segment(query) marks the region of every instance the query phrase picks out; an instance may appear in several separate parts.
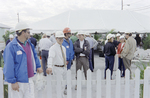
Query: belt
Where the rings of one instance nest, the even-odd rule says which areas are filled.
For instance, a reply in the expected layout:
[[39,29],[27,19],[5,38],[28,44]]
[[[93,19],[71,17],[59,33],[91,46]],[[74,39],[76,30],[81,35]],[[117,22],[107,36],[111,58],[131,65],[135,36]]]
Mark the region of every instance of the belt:
[[60,67],[64,67],[64,65],[55,65],[53,66]]
[[48,50],[41,50],[44,51],[50,51]]
[[84,56],[78,56],[81,57],[86,57]]

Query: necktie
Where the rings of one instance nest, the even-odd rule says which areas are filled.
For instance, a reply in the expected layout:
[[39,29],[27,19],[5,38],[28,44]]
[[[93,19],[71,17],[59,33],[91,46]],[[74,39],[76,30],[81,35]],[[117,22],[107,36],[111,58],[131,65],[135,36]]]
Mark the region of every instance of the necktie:
[[65,55],[62,48],[62,45],[60,45],[61,49],[62,55],[64,61],[64,65],[66,68],[66,60]]

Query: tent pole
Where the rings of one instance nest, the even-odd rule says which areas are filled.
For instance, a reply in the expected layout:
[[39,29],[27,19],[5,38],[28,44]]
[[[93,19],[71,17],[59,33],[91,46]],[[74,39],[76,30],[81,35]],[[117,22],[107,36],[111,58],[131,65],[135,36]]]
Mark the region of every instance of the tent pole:
[[121,10],[123,10],[123,0],[121,0]]

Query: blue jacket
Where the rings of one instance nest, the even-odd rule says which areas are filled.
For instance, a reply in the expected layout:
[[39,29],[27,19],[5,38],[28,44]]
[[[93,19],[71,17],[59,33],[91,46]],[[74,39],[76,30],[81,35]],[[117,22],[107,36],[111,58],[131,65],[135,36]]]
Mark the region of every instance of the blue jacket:
[[[9,83],[14,83],[19,82],[24,83],[28,83],[28,79],[27,64],[27,59],[25,51],[23,49],[19,43],[18,44],[17,38],[14,38],[6,47],[4,51],[4,56],[3,54],[4,62],[4,67],[3,72],[5,76],[5,81],[7,81]],[[36,69],[41,67],[40,62],[39,60],[33,44],[32,45],[29,39],[28,41],[30,45],[33,65],[34,73],[36,73]]]
[[73,44],[71,40],[72,39],[69,39],[69,43],[64,39],[63,43],[62,44],[66,49],[66,60],[69,61],[74,59],[74,49]]

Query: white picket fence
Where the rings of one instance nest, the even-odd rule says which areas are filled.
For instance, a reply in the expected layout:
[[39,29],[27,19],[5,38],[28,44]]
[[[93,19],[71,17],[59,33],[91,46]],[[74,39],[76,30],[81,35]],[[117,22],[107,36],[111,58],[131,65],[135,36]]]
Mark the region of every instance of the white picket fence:
[[[148,69],[147,68],[144,72],[144,80],[140,80],[140,71],[141,70],[137,69],[135,71],[135,77],[132,79],[130,79],[130,74],[129,70],[126,70],[125,77],[126,75],[125,79],[122,79],[120,76],[120,72],[118,69],[116,72],[116,78],[113,80],[111,80],[110,75],[110,70],[107,70],[106,80],[102,78],[102,72],[103,71],[99,70],[97,72],[96,80],[92,80],[91,74],[92,74],[90,70],[87,71],[87,80],[83,80],[82,77],[82,71],[79,70],[77,74],[77,80],[72,80],[71,72],[69,69],[67,72],[67,80],[60,81],[60,75],[57,76],[56,80],[51,80],[52,76],[51,75],[47,76],[47,84],[46,88],[47,88],[46,92],[43,98],[62,98],[61,93],[62,93],[61,89],[62,91],[61,85],[67,84],[67,95],[64,97],[71,98],[83,98],[82,93],[82,86],[85,85],[86,85],[86,91],[88,93],[83,94],[87,97],[83,97],[86,98],[140,98],[140,84],[144,84],[144,88],[143,94],[144,92],[144,97],[142,98],[150,98],[150,87],[149,83],[150,79],[150,70]],[[3,84],[8,84],[3,81],[3,76],[2,67],[0,70],[0,98],[4,98]],[[95,85],[96,85],[96,93],[95,97],[92,96],[92,86]],[[106,91],[107,92],[105,97],[102,97],[102,91],[105,89],[102,89],[102,86],[104,86]],[[122,84],[124,87],[124,96],[121,96],[121,88]],[[72,92],[74,88],[73,88],[77,83],[77,90],[76,92]],[[53,93],[53,88],[51,87],[55,87],[57,93]],[[130,87],[132,84],[134,91],[135,92],[132,92]],[[115,97],[112,97],[112,92],[114,92],[115,90]],[[130,93],[134,93],[134,97],[129,96],[131,95]],[[112,86],[115,86],[114,90],[111,89]],[[76,97],[72,95],[74,94],[72,93],[76,93]],[[53,94],[57,95],[55,96],[57,97],[53,97]],[[10,96],[8,97],[10,98]]]

